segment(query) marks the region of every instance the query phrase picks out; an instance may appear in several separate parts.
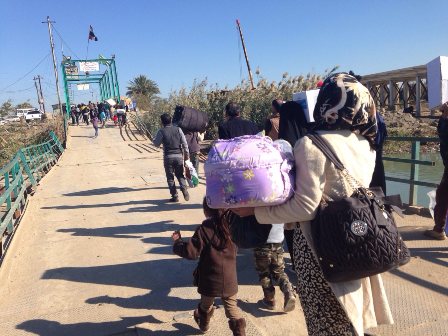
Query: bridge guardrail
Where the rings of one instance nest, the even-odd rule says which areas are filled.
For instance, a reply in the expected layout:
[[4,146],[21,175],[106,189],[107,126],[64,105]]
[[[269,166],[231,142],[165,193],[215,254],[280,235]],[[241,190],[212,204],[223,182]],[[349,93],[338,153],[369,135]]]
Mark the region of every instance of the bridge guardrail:
[[133,114],[131,115],[135,126],[140,133],[145,135],[146,136],[150,139],[153,139],[153,137],[151,133],[147,128],[145,124],[139,115],[139,114],[136,110],[135,114]]
[[19,218],[20,218],[28,200],[28,195],[32,187],[36,185],[42,178],[56,163],[63,150],[62,144],[54,133],[50,132],[50,136],[49,140],[40,144],[25,147],[19,150],[14,157],[4,166],[0,170],[0,257],[2,256],[4,249],[3,239],[5,235],[10,236],[14,231]]
[[420,160],[420,147],[421,143],[434,142],[438,142],[441,140],[436,137],[387,137],[385,141],[392,141],[411,142],[412,146],[411,153],[411,159],[404,159],[392,157],[383,157],[383,161],[388,161],[406,163],[410,164],[410,178],[408,179],[386,176],[387,181],[409,184],[409,196],[408,205],[416,205],[418,190],[418,186],[421,186],[433,188],[437,188],[438,184],[419,180],[419,165],[436,166],[434,161]]

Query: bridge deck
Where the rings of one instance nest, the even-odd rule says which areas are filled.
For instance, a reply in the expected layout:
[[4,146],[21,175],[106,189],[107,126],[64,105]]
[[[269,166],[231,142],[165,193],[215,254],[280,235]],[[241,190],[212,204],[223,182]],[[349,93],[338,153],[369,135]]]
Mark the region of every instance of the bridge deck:
[[[198,294],[191,285],[194,263],[172,255],[170,233],[177,228],[188,237],[202,219],[201,200],[204,193],[204,184],[192,191],[192,199],[189,203],[166,204],[168,194],[163,170],[161,153],[141,137],[112,127],[100,130],[100,137],[92,140],[93,130],[89,126],[71,127],[69,147],[56,167],[44,178],[33,197],[0,270],[0,335],[18,335],[69,336],[73,335],[92,336],[108,335],[121,332],[141,324],[140,335],[189,335],[198,334],[188,313],[197,305]],[[446,335],[448,319],[447,280],[446,274],[448,243],[425,240],[419,232],[431,224],[429,219],[408,216],[402,223],[404,236],[416,257],[409,265],[384,276],[397,325],[376,330],[380,335]],[[300,308],[287,315],[280,312],[267,312],[259,309],[258,302],[261,296],[250,252],[242,251],[238,261],[241,306],[249,320],[249,335],[306,335],[303,316]],[[221,309],[214,320],[213,333],[217,335],[230,335]],[[127,335],[137,334],[137,329],[129,329]]]

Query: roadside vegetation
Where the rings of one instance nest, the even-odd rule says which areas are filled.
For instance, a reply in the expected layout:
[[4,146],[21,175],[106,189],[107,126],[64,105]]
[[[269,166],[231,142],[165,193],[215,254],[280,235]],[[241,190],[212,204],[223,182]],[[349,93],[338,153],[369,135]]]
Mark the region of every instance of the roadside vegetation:
[[174,113],[173,112],[176,105],[184,105],[208,112],[210,120],[206,135],[206,139],[211,139],[216,138],[217,134],[218,124],[224,119],[224,107],[228,102],[233,101],[239,104],[242,110],[241,115],[245,118],[252,120],[261,126],[266,118],[271,112],[271,103],[273,99],[278,99],[291,100],[292,93],[315,88],[317,83],[330,73],[335,71],[337,66],[321,75],[315,74],[292,76],[285,72],[280,81],[270,81],[264,78],[257,69],[256,73],[258,80],[255,90],[251,90],[250,83],[244,80],[234,88],[222,87],[216,84],[211,86],[207,80],[195,80],[189,88],[185,87],[171,92],[167,98],[161,98],[155,95],[151,97],[149,107],[139,109],[144,110],[143,117],[148,128],[153,134],[160,126],[159,117],[162,112]]
[[60,140],[62,140],[63,132],[62,119],[59,115],[52,118],[44,118],[43,120],[26,123],[23,119],[19,122],[11,122],[0,126],[0,167],[7,163],[11,159],[12,159],[19,149],[26,146],[43,142],[49,139],[49,131],[54,131]]

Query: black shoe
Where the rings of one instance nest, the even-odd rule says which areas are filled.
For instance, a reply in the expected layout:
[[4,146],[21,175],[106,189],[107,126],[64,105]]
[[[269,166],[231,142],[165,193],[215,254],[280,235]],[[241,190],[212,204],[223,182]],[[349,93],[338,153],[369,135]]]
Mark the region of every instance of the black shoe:
[[183,196],[185,200],[185,201],[189,201],[190,197],[187,189],[183,189],[181,190],[183,195]]
[[179,202],[179,199],[177,195],[176,196],[172,196],[170,200],[168,201],[174,203]]

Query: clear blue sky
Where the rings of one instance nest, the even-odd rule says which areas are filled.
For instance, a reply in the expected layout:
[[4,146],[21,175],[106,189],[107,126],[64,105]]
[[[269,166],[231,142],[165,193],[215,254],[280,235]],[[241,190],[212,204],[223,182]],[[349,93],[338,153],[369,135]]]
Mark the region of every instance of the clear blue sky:
[[[2,89],[14,82],[36,66],[49,52],[48,29],[42,22],[48,14],[55,22],[55,26],[67,44],[79,57],[84,58],[86,53],[88,26],[92,25],[99,41],[90,43],[89,56],[115,54],[121,91],[123,95],[127,82],[139,74],[147,75],[158,83],[163,96],[167,96],[170,90],[191,85],[194,79],[207,77],[210,83],[233,86],[241,80],[238,42],[235,19],[241,19],[252,68],[260,68],[263,75],[269,79],[278,80],[285,71],[291,74],[319,73],[335,65],[340,65],[342,70],[353,70],[360,75],[426,63],[439,55],[448,55],[448,0],[381,0],[371,1],[347,0],[270,1],[262,0],[151,0],[103,1],[83,0],[71,1],[49,0],[1,0],[3,15],[0,31],[0,103],[9,98],[18,103],[28,99],[36,106],[36,99],[32,78],[40,73],[44,78],[43,89],[48,103],[55,103],[55,90],[50,57],[21,81],[5,90]],[[57,57],[61,60],[61,39],[55,34]],[[63,53],[74,56],[65,45]],[[248,76],[243,62],[243,77]],[[91,97],[87,92],[84,101]]]

